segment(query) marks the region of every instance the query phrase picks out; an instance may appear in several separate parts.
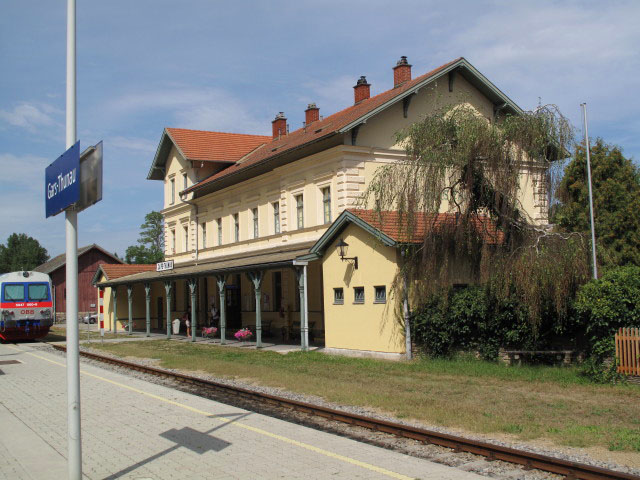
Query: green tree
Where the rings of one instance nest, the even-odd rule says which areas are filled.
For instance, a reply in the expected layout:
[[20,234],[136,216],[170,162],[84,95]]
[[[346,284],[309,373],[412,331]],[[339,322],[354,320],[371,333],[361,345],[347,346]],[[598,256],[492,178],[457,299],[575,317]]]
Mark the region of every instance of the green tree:
[[[398,132],[397,141],[404,146],[407,155],[403,160],[379,167],[361,201],[362,208],[375,208],[381,223],[385,223],[385,212],[394,210],[402,235],[423,243],[405,248],[402,272],[395,276],[394,286],[402,289],[406,279],[414,298],[427,298],[432,294],[440,295],[454,283],[460,270],[472,282],[488,284],[497,300],[507,300],[513,293],[528,310],[528,318],[533,330],[537,330],[543,319],[552,314],[562,319],[567,316],[570,301],[577,287],[588,279],[587,244],[577,235],[554,232],[535,223],[521,203],[523,175],[529,175],[539,183],[538,189],[547,189],[560,166],[557,160],[573,146],[573,131],[569,123],[554,106],[540,106],[535,111],[499,116],[492,123],[473,109],[455,106],[445,108]],[[449,212],[447,216],[438,215],[444,211]]]
[[127,248],[125,254],[125,260],[127,263],[150,264],[160,262],[164,260],[164,236],[163,219],[162,214],[156,211],[153,211],[145,215],[145,221],[141,226],[140,236],[138,240],[138,245],[134,245]]
[[[605,143],[599,137],[591,148],[591,160],[595,231],[598,256],[598,263],[606,267],[631,264],[640,266],[640,170],[629,159],[625,158],[619,148]],[[585,147],[582,145],[577,148],[573,159],[567,166],[558,191],[558,197],[561,203],[556,207],[552,221],[567,231],[590,232]]]
[[13,233],[9,236],[5,245],[0,244],[0,273],[24,270],[31,270],[37,266],[49,260],[49,256],[47,250],[35,239],[24,234]]

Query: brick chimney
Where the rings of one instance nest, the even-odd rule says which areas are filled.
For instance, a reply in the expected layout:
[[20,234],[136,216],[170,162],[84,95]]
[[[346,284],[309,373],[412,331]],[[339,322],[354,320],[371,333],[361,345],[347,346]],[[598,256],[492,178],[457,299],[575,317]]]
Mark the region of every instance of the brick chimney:
[[394,73],[394,88],[399,86],[408,81],[411,80],[411,66],[408,62],[406,56],[402,56],[395,67],[393,67]]
[[319,120],[319,109],[316,105],[315,103],[310,103],[305,111],[305,125],[308,125],[314,122]]
[[278,138],[287,134],[287,118],[285,117],[283,112],[279,112],[276,116],[272,123],[272,133],[273,139]]
[[355,105],[362,101],[370,98],[370,84],[368,84],[365,76],[361,76],[358,80],[356,86],[352,87],[354,88]]

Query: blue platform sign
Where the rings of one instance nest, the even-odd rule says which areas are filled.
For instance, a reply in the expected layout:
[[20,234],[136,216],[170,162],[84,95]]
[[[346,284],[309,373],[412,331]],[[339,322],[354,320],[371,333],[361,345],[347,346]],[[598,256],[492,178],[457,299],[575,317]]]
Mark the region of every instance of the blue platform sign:
[[57,159],[46,168],[45,175],[45,190],[46,218],[56,215],[78,201],[80,197],[80,169],[79,140]]

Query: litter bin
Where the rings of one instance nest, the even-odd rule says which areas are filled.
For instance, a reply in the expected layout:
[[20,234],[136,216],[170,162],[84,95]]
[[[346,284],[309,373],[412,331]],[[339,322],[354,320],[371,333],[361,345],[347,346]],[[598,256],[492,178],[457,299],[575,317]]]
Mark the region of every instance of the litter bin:
[[180,332],[180,323],[181,323],[180,319],[174,319],[173,323],[172,321],[173,330],[173,334],[179,334]]

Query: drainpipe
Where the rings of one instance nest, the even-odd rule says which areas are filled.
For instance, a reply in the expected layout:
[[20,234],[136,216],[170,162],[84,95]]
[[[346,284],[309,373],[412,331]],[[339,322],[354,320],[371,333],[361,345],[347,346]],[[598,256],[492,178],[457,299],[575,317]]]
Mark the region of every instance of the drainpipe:
[[199,248],[198,235],[199,237],[198,230],[198,206],[195,202],[186,200],[186,195],[180,195],[183,202],[189,204],[193,206],[195,210],[195,259],[197,264],[198,260]]
[[[408,280],[406,270],[402,272],[403,276],[403,312],[405,331],[405,343],[406,359],[411,360],[413,356],[411,340],[410,314],[409,303]],[[403,260],[402,265],[403,271],[404,269],[406,261],[406,251],[402,248],[401,253]]]

